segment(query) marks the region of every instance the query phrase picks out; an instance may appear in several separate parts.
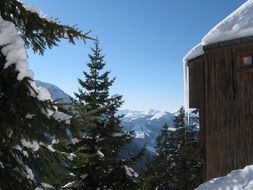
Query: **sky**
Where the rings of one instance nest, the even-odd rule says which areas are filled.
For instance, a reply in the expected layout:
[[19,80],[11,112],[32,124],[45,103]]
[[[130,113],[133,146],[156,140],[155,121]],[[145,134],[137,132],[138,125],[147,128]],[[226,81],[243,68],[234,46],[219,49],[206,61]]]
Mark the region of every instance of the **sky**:
[[[111,89],[111,94],[122,94],[124,98],[125,102],[121,109],[142,110],[154,109],[172,112],[176,111],[184,102],[183,65],[182,60],[186,53],[194,46],[199,43],[204,35],[218,23],[242,4],[246,0],[234,0],[232,1],[224,0],[116,0],[22,0],[41,10],[45,15],[56,18],[63,24],[75,25],[84,32],[91,31],[89,35],[100,40],[100,46],[105,57],[106,65],[105,69],[111,71],[111,78],[116,76],[116,80]],[[84,79],[83,71],[87,71],[88,54],[93,46],[93,42],[88,40],[86,44],[78,40],[75,46],[66,41],[62,41],[59,46],[46,51],[44,56],[36,55],[30,49],[28,52],[30,67],[35,72],[35,79],[51,83],[56,85],[72,96],[77,90],[79,86],[77,79],[79,78]]]

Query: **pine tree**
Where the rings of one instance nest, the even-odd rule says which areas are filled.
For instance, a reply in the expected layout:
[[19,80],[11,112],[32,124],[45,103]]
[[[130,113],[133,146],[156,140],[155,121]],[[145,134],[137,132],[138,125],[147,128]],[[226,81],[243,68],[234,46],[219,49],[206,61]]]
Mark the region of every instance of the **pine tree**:
[[[26,59],[22,59],[24,55],[25,51],[24,47],[18,45],[21,41],[18,36],[14,26],[10,22],[4,21],[0,21],[0,38],[11,43],[4,44],[1,48],[0,59],[0,112],[0,125],[1,129],[0,142],[0,159],[1,163],[0,174],[0,187],[3,189],[13,189],[19,184],[20,189],[30,189],[34,186],[41,180],[40,171],[39,171],[42,167],[36,163],[36,157],[42,158],[42,152],[47,151],[41,147],[41,144],[47,148],[46,144],[50,144],[45,134],[52,135],[58,135],[60,131],[54,129],[63,128],[65,124],[60,123],[54,119],[54,113],[56,113],[55,105],[44,95],[48,95],[46,90],[42,88],[35,88],[34,84],[29,76],[28,70],[19,69],[23,62],[25,66]],[[35,176],[36,171],[38,175]]]
[[[108,71],[103,72],[105,73],[101,73],[105,65],[104,58],[103,54],[102,56],[101,54],[101,50],[99,47],[99,43],[96,39],[95,46],[95,48],[91,48],[92,54],[88,54],[90,61],[87,65],[89,68],[89,73],[85,72],[84,71],[85,80],[78,79],[78,81],[81,86],[81,88],[79,88],[79,92],[74,94],[75,95],[80,103],[81,102],[85,103],[88,109],[88,111],[96,109],[100,107],[106,107],[108,106],[108,102],[113,100],[113,99],[109,100],[109,87],[114,83],[115,79],[110,80],[109,77],[110,72]],[[122,97],[120,96],[118,96],[119,107],[123,102],[121,101]],[[115,95],[115,99],[117,99]],[[82,90],[84,89],[85,91]]]
[[174,158],[175,163],[174,166],[176,166],[172,169],[172,173],[175,177],[175,181],[177,184],[177,188],[186,190],[188,189],[192,189],[201,183],[201,166],[200,149],[200,145],[199,141],[198,132],[193,126],[187,126],[185,123],[185,112],[183,107],[181,107],[178,112],[178,116],[175,116],[174,122],[174,126],[176,130],[173,132],[176,138],[174,142],[176,143],[177,147],[177,153],[172,155]]
[[168,136],[167,129],[168,131],[168,126],[166,123],[162,128],[156,139],[156,149],[157,155],[153,158],[151,162],[147,164],[146,169],[140,183],[141,189],[146,190],[156,189],[165,185],[162,185],[162,183],[166,183],[164,179],[164,175],[166,175],[165,171],[167,166],[165,168],[166,163],[166,159],[165,148],[167,145],[166,141],[168,140]]
[[79,155],[79,153],[88,155],[88,162],[82,163],[73,167],[72,172],[75,174],[74,181],[64,186],[65,188],[74,189],[85,189],[89,190],[98,189],[104,190],[109,189],[115,190],[124,189],[136,189],[136,183],[134,180],[135,173],[129,166],[133,160],[126,161],[122,160],[119,156],[122,147],[131,140],[131,136],[123,132],[120,123],[120,116],[115,115],[118,109],[123,104],[122,95],[116,95],[110,96],[109,90],[116,78],[110,79],[109,77],[110,71],[104,71],[105,62],[99,46],[99,42],[95,40],[95,47],[91,49],[92,53],[88,55],[90,60],[88,64],[89,72],[84,72],[85,80],[78,79],[80,84],[79,92],[75,94],[78,100],[77,107],[80,109],[85,109],[89,112],[95,110],[92,124],[88,126],[82,121],[86,119],[80,113],[77,118],[79,122],[77,122],[77,127],[80,127],[82,136],[75,145],[72,146],[72,151]]
[[56,120],[61,120],[62,116],[67,117],[64,113],[57,111],[55,104],[51,101],[47,91],[45,89],[36,87],[33,78],[32,72],[28,70],[26,50],[24,46],[30,47],[36,52],[43,54],[46,48],[50,48],[58,44],[61,38],[67,38],[73,44],[75,39],[80,38],[84,40],[88,38],[88,36],[75,28],[60,24],[45,17],[34,11],[28,6],[16,0],[1,0],[0,3],[0,127],[1,131],[0,136],[0,189],[33,189],[38,186],[50,189],[48,184],[44,183],[55,168],[51,167],[51,163],[59,158],[50,146],[49,136],[63,137],[66,125],[64,122],[59,122]]
[[185,123],[185,112],[183,107],[181,107],[178,112],[174,119],[174,130],[168,130],[168,128],[165,124],[157,138],[157,145],[156,149],[158,154],[151,163],[150,167],[145,174],[144,179],[142,185],[143,189],[152,189],[163,190],[167,189],[176,190],[190,190],[192,189],[201,183],[201,172],[202,162],[200,156],[200,147],[199,141],[198,132],[194,126],[187,127]]
[[168,132],[169,128],[167,124],[168,123],[165,123],[161,130],[159,135],[157,136],[156,143],[156,150],[159,155],[161,155],[165,156],[167,152],[169,144],[169,134]]
[[171,190],[175,189],[175,184],[173,176],[171,174],[171,168],[173,165],[173,157],[170,156],[171,152],[175,153],[177,150],[174,142],[175,138],[172,134],[167,124],[165,124],[162,128],[156,139],[156,150],[157,154],[153,159],[145,172],[144,176],[141,183],[141,189],[146,190],[151,190],[155,189],[160,190],[165,190],[169,189]]

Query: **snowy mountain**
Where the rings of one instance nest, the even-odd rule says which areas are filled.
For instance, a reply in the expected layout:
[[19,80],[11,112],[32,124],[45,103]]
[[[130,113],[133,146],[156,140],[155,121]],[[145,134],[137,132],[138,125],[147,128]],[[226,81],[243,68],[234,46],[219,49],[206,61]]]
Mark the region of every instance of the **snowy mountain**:
[[[134,131],[135,137],[134,144],[140,146],[147,145],[147,149],[155,153],[154,149],[155,145],[155,141],[156,137],[162,127],[166,122],[171,128],[174,116],[174,114],[167,112],[163,112],[153,109],[145,111],[134,111],[126,109],[118,111],[118,115],[125,115],[122,119],[122,126],[125,131]],[[41,86],[47,89],[50,93],[53,100],[58,100],[59,103],[70,103],[70,96],[58,87],[52,84],[36,80],[36,85]]]
[[56,101],[56,99],[58,103],[62,103],[67,104],[71,103],[70,96],[63,91],[63,90],[56,86],[52,84],[44,82],[37,80],[35,80],[35,82],[37,86],[41,86],[47,89],[50,93],[53,100]]
[[174,119],[174,115],[168,112],[164,112],[152,109],[143,111],[120,110],[118,113],[120,115],[125,115],[122,119],[121,125],[125,131],[133,131],[135,137],[127,147],[129,149],[125,151],[125,155],[130,153],[134,154],[138,153],[146,144],[146,151],[141,160],[132,166],[138,172],[144,167],[147,162],[151,160],[152,157],[156,154],[155,149],[156,142],[156,138],[160,130],[166,122],[171,128]]
[[148,150],[153,151],[151,152],[155,153],[155,140],[157,135],[164,124],[166,123],[171,127],[173,122],[174,116],[174,115],[168,112],[164,112],[152,109],[151,109],[147,111],[137,111],[125,110],[121,110],[117,113],[120,115],[124,115],[124,116],[121,123],[125,131],[134,131],[135,137],[135,138],[134,142],[138,144],[140,146],[146,144]]
[[[117,115],[123,115],[121,125],[125,131],[134,131],[134,138],[130,144],[126,147],[126,151],[123,151],[122,155],[129,155],[129,153],[133,153],[133,154],[137,153],[146,145],[147,150],[142,160],[141,160],[133,167],[137,170],[144,166],[145,162],[153,156],[155,155],[155,142],[157,135],[162,127],[166,122],[171,128],[173,123],[174,115],[168,112],[164,112],[152,109],[145,111],[134,111],[125,109],[118,111]],[[53,100],[57,100],[62,99],[58,102],[63,103],[70,103],[70,96],[58,87],[52,84],[40,81],[35,81],[37,86],[41,86],[47,89],[50,93]]]

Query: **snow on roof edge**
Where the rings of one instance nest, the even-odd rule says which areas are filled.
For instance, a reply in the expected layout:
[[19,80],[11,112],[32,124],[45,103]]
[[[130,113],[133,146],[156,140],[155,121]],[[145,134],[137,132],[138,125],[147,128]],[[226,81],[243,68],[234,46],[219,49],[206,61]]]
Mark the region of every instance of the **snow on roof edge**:
[[[228,41],[230,40],[237,39],[245,37],[253,36],[253,0],[248,0],[224,19],[220,22],[214,27],[202,38],[201,43],[192,48],[186,55],[183,60],[184,64],[190,60],[195,58],[203,54],[204,54],[203,47],[204,46],[224,41]],[[197,48],[201,44],[202,46],[202,50]]]
[[184,64],[183,65],[183,71],[184,77],[183,75],[184,81],[184,105],[187,113],[188,111],[189,113],[189,71],[187,65],[188,61],[204,54],[203,45],[202,43],[199,43],[189,51],[186,55],[183,60]]
[[195,58],[204,54],[203,48],[203,44],[201,43],[198,44],[191,49],[186,55],[183,59],[183,62],[186,63],[190,60]]
[[248,0],[239,7],[220,22],[207,33],[202,39],[203,45],[207,45],[223,41],[226,41],[240,38],[245,37],[253,36],[253,0]]

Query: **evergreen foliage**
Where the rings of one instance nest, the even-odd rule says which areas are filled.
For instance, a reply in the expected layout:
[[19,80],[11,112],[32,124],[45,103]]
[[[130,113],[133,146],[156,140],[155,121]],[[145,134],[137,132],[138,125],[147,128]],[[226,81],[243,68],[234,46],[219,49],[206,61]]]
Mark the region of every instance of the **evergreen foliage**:
[[201,183],[201,170],[202,162],[200,156],[200,147],[199,141],[198,132],[194,126],[187,127],[185,123],[185,114],[184,109],[185,108],[181,107],[177,116],[175,116],[174,123],[174,129],[169,129],[167,125],[165,124],[157,138],[157,145],[156,149],[158,154],[151,163],[147,171],[146,172],[141,184],[142,189],[149,190],[155,189],[160,190],[164,190],[168,189],[175,190],[191,190]]
[[[109,91],[115,80],[109,77],[110,71],[103,72],[105,66],[104,57],[101,53],[98,40],[95,40],[95,47],[91,49],[92,53],[88,55],[90,60],[88,64],[89,72],[84,72],[85,80],[78,79],[81,87],[76,95],[77,100],[72,111],[74,118],[70,125],[55,120],[48,112],[56,112],[56,104],[50,100],[41,100],[36,97],[36,92],[32,85],[33,81],[32,77],[26,77],[21,80],[17,80],[18,73],[15,63],[5,68],[7,57],[2,50],[7,44],[3,44],[0,48],[0,170],[0,190],[16,189],[24,190],[39,187],[43,189],[54,189],[49,183],[59,189],[67,181],[72,181],[61,188],[66,189],[82,189],[91,190],[95,189],[106,190],[132,190],[137,189],[136,179],[137,175],[129,166],[138,159],[141,153],[127,160],[120,159],[120,153],[125,145],[131,141],[131,134],[124,133],[120,125],[120,116],[116,116],[117,111],[123,102],[121,95],[110,96]],[[174,125],[175,130],[169,130],[166,124],[157,138],[157,155],[152,162],[143,180],[142,189],[181,189],[186,190],[194,188],[201,181],[200,174],[201,161],[199,155],[199,143],[198,134],[193,127],[186,128],[185,123],[184,109],[182,107],[179,113],[175,118]],[[69,26],[43,16],[38,12],[17,0],[0,0],[0,20],[5,20],[14,23],[27,48],[32,48],[36,53],[43,54],[46,49],[55,46],[62,39],[68,39],[70,43],[75,43],[75,39],[80,39],[84,41],[90,37],[75,27]],[[66,128],[71,131],[71,144],[67,139]],[[52,144],[52,140],[65,139],[60,143]]]
[[[33,189],[39,186],[48,189],[50,189],[46,182],[50,181],[52,182],[59,178],[62,170],[60,162],[62,161],[63,156],[68,156],[54,150],[50,147],[51,141],[49,137],[53,136],[58,139],[66,136],[65,129],[67,125],[63,122],[58,122],[47,113],[56,111],[55,103],[49,100],[41,100],[37,97],[37,93],[31,84],[33,83],[33,79],[29,77],[25,77],[21,80],[16,80],[19,73],[16,67],[16,62],[10,66],[6,67],[7,58],[3,52],[3,48],[10,44],[3,44],[0,48],[0,145],[0,189],[4,190],[15,189]],[[46,48],[51,48],[57,44],[61,38],[68,39],[73,44],[75,39],[80,39],[84,40],[89,38],[86,33],[83,33],[76,28],[61,24],[41,16],[39,13],[34,11],[19,1],[15,0],[0,0],[0,21],[4,20],[14,23],[16,28],[24,41],[26,47],[30,47],[36,52],[43,54]],[[4,42],[5,38],[0,41]],[[16,52],[17,55],[21,52]]]
[[0,15],[3,20],[9,21],[15,24],[21,35],[27,47],[30,47],[36,52],[43,54],[46,48],[51,48],[56,45],[62,39],[68,39],[70,43],[74,43],[74,39],[80,39],[84,41],[84,43],[86,39],[92,39],[88,35],[89,32],[84,33],[80,30],[74,26],[63,25],[55,19],[48,18],[43,15],[38,11],[36,9],[24,4],[17,0],[0,0]]
[[[123,161],[119,156],[120,152],[125,144],[131,141],[131,136],[123,132],[120,123],[120,116],[115,115],[118,109],[123,104],[122,96],[120,95],[109,96],[109,90],[116,78],[110,79],[109,78],[110,71],[103,71],[105,66],[104,57],[101,53],[98,41],[95,41],[95,47],[91,49],[92,53],[88,55],[90,60],[88,64],[89,72],[84,72],[85,80],[78,79],[80,84],[79,92],[75,94],[78,100],[76,106],[84,111],[82,115],[82,111],[79,115],[78,113],[76,127],[80,128],[78,141],[73,145],[71,150],[77,154],[83,154],[88,155],[88,162],[76,164],[72,169],[72,171],[75,175],[73,182],[66,185],[65,188],[74,189],[84,189],[88,190],[99,189],[103,190],[110,189],[114,190],[125,189],[133,190],[137,188],[134,179],[135,172],[129,167],[133,160]],[[93,122],[87,125],[85,114],[87,111],[89,112],[93,111]]]
[[[46,154],[47,149],[39,149],[39,143],[50,144],[49,140],[45,134],[51,135],[62,136],[64,133],[65,124],[48,117],[46,113],[49,110],[55,110],[53,102],[37,100],[39,99],[31,94],[31,88],[30,83],[31,79],[25,78],[21,81],[17,81],[17,72],[14,65],[5,69],[3,68],[6,61],[4,56],[0,52],[0,123],[1,132],[0,135],[0,160],[2,167],[0,167],[0,187],[3,189],[15,189],[16,185],[20,185],[20,189],[30,189],[39,182],[43,180],[42,173],[45,174],[46,169],[42,171],[43,166],[39,163],[37,158],[41,159],[46,158]],[[31,169],[33,174],[29,177],[29,170]],[[32,117],[28,117],[29,114]],[[31,148],[29,147],[31,143]]]

